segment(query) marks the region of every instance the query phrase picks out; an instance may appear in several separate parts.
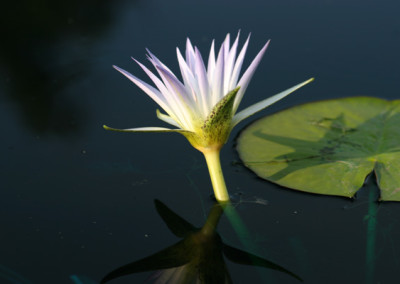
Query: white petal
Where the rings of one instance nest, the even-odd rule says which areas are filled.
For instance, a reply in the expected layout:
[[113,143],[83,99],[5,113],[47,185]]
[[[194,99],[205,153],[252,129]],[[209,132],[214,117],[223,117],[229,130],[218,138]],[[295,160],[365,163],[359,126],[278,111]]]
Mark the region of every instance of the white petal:
[[171,94],[174,99],[174,104],[173,108],[178,117],[179,121],[184,125],[185,129],[189,129],[192,130],[193,128],[192,122],[194,118],[193,114],[198,113],[198,108],[197,104],[193,101],[192,97],[187,93],[185,88],[179,80],[172,74],[160,66],[155,66],[161,76],[166,86],[169,90]]
[[148,58],[155,68],[163,81],[169,92],[169,99],[173,100],[171,107],[177,115],[182,122],[183,123],[182,119],[185,111],[182,110],[182,102],[186,102],[189,105],[193,105],[194,101],[192,97],[187,95],[186,96],[187,92],[185,88],[170,69],[165,65],[154,55],[148,50],[150,57]]
[[179,127],[177,128],[182,128],[182,127],[179,123],[169,116],[162,113],[157,109],[156,112],[158,118],[163,121],[174,126]]
[[211,82],[215,68],[216,61],[215,60],[215,50],[214,43],[215,41],[213,40],[211,45],[210,52],[208,60],[208,64],[207,71],[209,82]]
[[229,32],[226,36],[226,37],[222,45],[222,46],[224,49],[224,60],[226,63],[229,52],[230,48],[230,35]]
[[174,102],[172,99],[169,91],[157,76],[156,76],[146,67],[138,61],[136,59],[132,58],[145,72],[150,78],[157,87],[161,93],[162,96],[168,107],[167,109],[163,108],[167,113],[175,118],[174,116],[173,109]]
[[219,52],[214,72],[213,77],[210,82],[211,84],[212,91],[211,93],[211,97],[209,101],[209,108],[211,108],[217,104],[225,94],[223,92],[224,69],[224,64],[225,50],[223,46],[224,45],[222,45]]
[[265,108],[272,104],[288,95],[301,87],[313,81],[315,79],[313,78],[310,79],[286,90],[278,94],[268,98],[253,105],[241,111],[235,115],[234,116],[232,120],[232,127],[233,127],[240,122],[248,117]]
[[205,119],[209,113],[210,109],[207,103],[207,99],[209,95],[209,91],[210,89],[207,75],[203,60],[199,51],[196,47],[195,50],[195,72],[200,92],[200,94],[198,94],[198,98],[200,98],[198,104],[200,104],[202,109],[203,119]]
[[236,55],[239,37],[239,32],[238,34],[235,41],[232,46],[232,47],[228,52],[226,59],[224,71],[224,94],[226,94],[232,89],[235,87],[231,88],[230,83],[230,79],[233,71]]
[[237,95],[234,103],[233,112],[235,113],[238,107],[250,81],[264,54],[268,46],[270,41],[268,41],[260,51],[254,59],[243,75],[239,81],[237,85],[241,87]]
[[156,66],[157,71],[159,72],[162,77],[163,80],[166,87],[167,87],[171,94],[175,96],[179,102],[184,102],[187,106],[192,108],[196,108],[196,105],[192,98],[188,95],[187,90],[183,84],[178,80],[174,74],[169,72],[161,66]]
[[197,96],[198,92],[199,94],[199,89],[198,84],[194,76],[194,75],[185,61],[178,47],[177,49],[177,56],[181,72],[182,77],[184,82],[184,84],[187,90],[187,92],[191,94],[194,101],[196,102],[198,101]]
[[161,93],[162,98],[165,102],[165,106],[163,106],[164,111],[165,111],[175,120],[179,122],[177,123],[182,123],[179,118],[179,114],[177,113],[176,113],[174,97],[170,94],[170,92],[161,81],[158,77],[157,77],[146,67],[138,61],[136,59],[132,58],[146,73],[151,79],[157,87]]
[[151,86],[128,72],[116,66],[112,66],[125,76],[140,88],[148,95],[168,113],[169,109],[168,105],[160,91]]
[[237,85],[237,83],[241,69],[244,59],[247,49],[249,43],[250,35],[249,33],[249,35],[238,56],[236,60],[235,65],[232,72],[230,82],[230,89],[234,89]]
[[[184,86],[177,78],[170,69],[165,66],[159,59],[148,50],[147,50],[150,56],[149,60],[151,61],[169,91],[171,100],[173,100],[173,105],[171,105],[171,108],[182,125],[187,129],[192,129],[193,112],[195,114],[197,110],[197,106],[192,96],[186,89]],[[192,114],[187,112],[192,109]]]
[[[172,71],[166,66],[156,57],[148,51],[151,56],[149,59],[156,69],[158,73],[162,79],[165,85],[169,91],[171,95],[173,95],[176,97],[177,94],[181,101],[182,100],[186,102],[190,105],[194,105],[194,101],[190,96],[186,96],[187,92],[184,86],[178,79]],[[175,103],[177,103],[176,100]]]
[[132,57],[132,58],[143,70],[150,78],[157,87],[162,94],[164,95],[168,93],[168,91],[167,89],[161,80],[156,76],[145,66],[137,60],[136,59]]
[[148,57],[149,61],[155,66],[157,65],[161,66],[169,72],[173,74],[173,72],[164,64],[153,54],[151,53],[149,49],[146,49],[146,52],[147,50],[149,56]]
[[194,61],[195,54],[194,49],[191,43],[189,38],[187,38],[186,45],[186,61],[190,69],[194,72]]

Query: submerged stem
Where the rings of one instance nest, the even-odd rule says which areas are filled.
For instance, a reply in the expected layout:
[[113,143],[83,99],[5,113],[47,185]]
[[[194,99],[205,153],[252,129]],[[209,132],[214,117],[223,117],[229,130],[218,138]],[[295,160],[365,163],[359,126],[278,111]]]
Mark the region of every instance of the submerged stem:
[[228,201],[229,197],[225,183],[221,167],[220,160],[220,149],[211,149],[213,150],[202,151],[205,157],[208,167],[210,176],[214,191],[215,197],[218,201]]
[[227,202],[223,203],[215,203],[211,209],[209,214],[205,223],[201,229],[201,233],[205,236],[209,237],[214,235],[216,231],[216,228],[223,213],[226,206]]

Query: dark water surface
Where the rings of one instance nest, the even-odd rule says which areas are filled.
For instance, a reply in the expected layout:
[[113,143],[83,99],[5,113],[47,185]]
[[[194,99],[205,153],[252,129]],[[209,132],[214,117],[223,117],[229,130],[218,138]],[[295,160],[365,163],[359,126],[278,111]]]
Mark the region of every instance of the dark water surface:
[[[207,1],[162,0],[72,1],[24,1],[3,3],[1,11],[0,78],[0,116],[2,124],[0,171],[0,283],[73,283],[71,275],[83,276],[97,283],[113,269],[156,252],[177,242],[178,238],[170,232],[154,207],[154,199],[158,199],[195,226],[201,227],[213,203],[209,197],[212,192],[207,169],[202,156],[179,134],[131,134],[111,133],[102,129],[103,124],[121,128],[164,125],[155,115],[156,105],[139,89],[112,68],[113,63],[150,82],[130,56],[145,63],[145,47],[149,49],[178,74],[175,48],[184,49],[187,36],[199,47],[206,59],[212,38],[219,45],[229,31],[233,36],[241,29],[242,40],[252,32],[245,67],[269,38],[272,42],[242,101],[242,108],[312,77],[317,78],[314,82],[249,120],[301,103],[323,99],[362,95],[391,99],[399,99],[400,79],[400,1],[289,1]],[[395,283],[400,267],[400,204],[369,202],[369,190],[377,190],[372,179],[355,200],[298,193],[258,179],[240,164],[234,146],[234,138],[246,123],[242,123],[233,132],[221,156],[228,188],[237,201],[236,211],[248,230],[247,237],[238,237],[229,219],[222,215],[218,230],[224,242],[241,249],[251,251],[280,265],[301,276],[305,283]],[[301,283],[281,272],[240,265],[226,261],[234,283]],[[143,283],[151,273],[147,272],[121,278],[109,283]]]

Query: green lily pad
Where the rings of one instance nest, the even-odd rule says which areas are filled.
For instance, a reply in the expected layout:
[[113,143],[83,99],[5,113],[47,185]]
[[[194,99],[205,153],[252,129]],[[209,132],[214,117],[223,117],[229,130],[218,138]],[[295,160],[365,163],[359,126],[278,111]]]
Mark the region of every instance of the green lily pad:
[[387,201],[400,201],[400,100],[389,101],[377,98],[367,97],[351,97],[342,99],[321,101],[297,106],[263,118],[255,122],[242,131],[238,139],[237,149],[244,164],[262,178],[289,188],[312,193],[352,197],[362,186],[367,175],[374,171],[381,191],[380,199]]

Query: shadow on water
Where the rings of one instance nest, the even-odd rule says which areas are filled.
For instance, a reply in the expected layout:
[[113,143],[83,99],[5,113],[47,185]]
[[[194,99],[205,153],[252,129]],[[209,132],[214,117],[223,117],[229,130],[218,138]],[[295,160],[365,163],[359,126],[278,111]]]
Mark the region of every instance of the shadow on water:
[[160,201],[155,199],[155,204],[157,211],[172,233],[183,240],[152,255],[120,267],[106,275],[100,283],[105,283],[116,278],[136,273],[150,271],[157,271],[151,275],[151,280],[155,283],[219,283],[233,283],[226,265],[224,257],[233,262],[239,264],[257,266],[276,270],[287,274],[301,281],[300,277],[280,266],[268,260],[225,244],[216,230],[219,221],[223,213],[227,208],[235,210],[231,204],[214,204],[209,213],[207,220],[202,228],[197,228],[175,213]]
[[114,17],[113,6],[117,7],[117,1],[109,1],[103,0],[79,1],[73,0],[56,2],[47,0],[35,1],[7,1],[2,4],[0,23],[2,42],[0,46],[0,74],[3,79],[1,83],[8,100],[16,104],[23,121],[29,128],[38,133],[51,132],[60,134],[78,130],[79,125],[78,120],[82,119],[83,113],[76,102],[60,94],[72,81],[82,77],[88,67],[88,59],[92,58],[90,50],[94,39],[106,31]]

